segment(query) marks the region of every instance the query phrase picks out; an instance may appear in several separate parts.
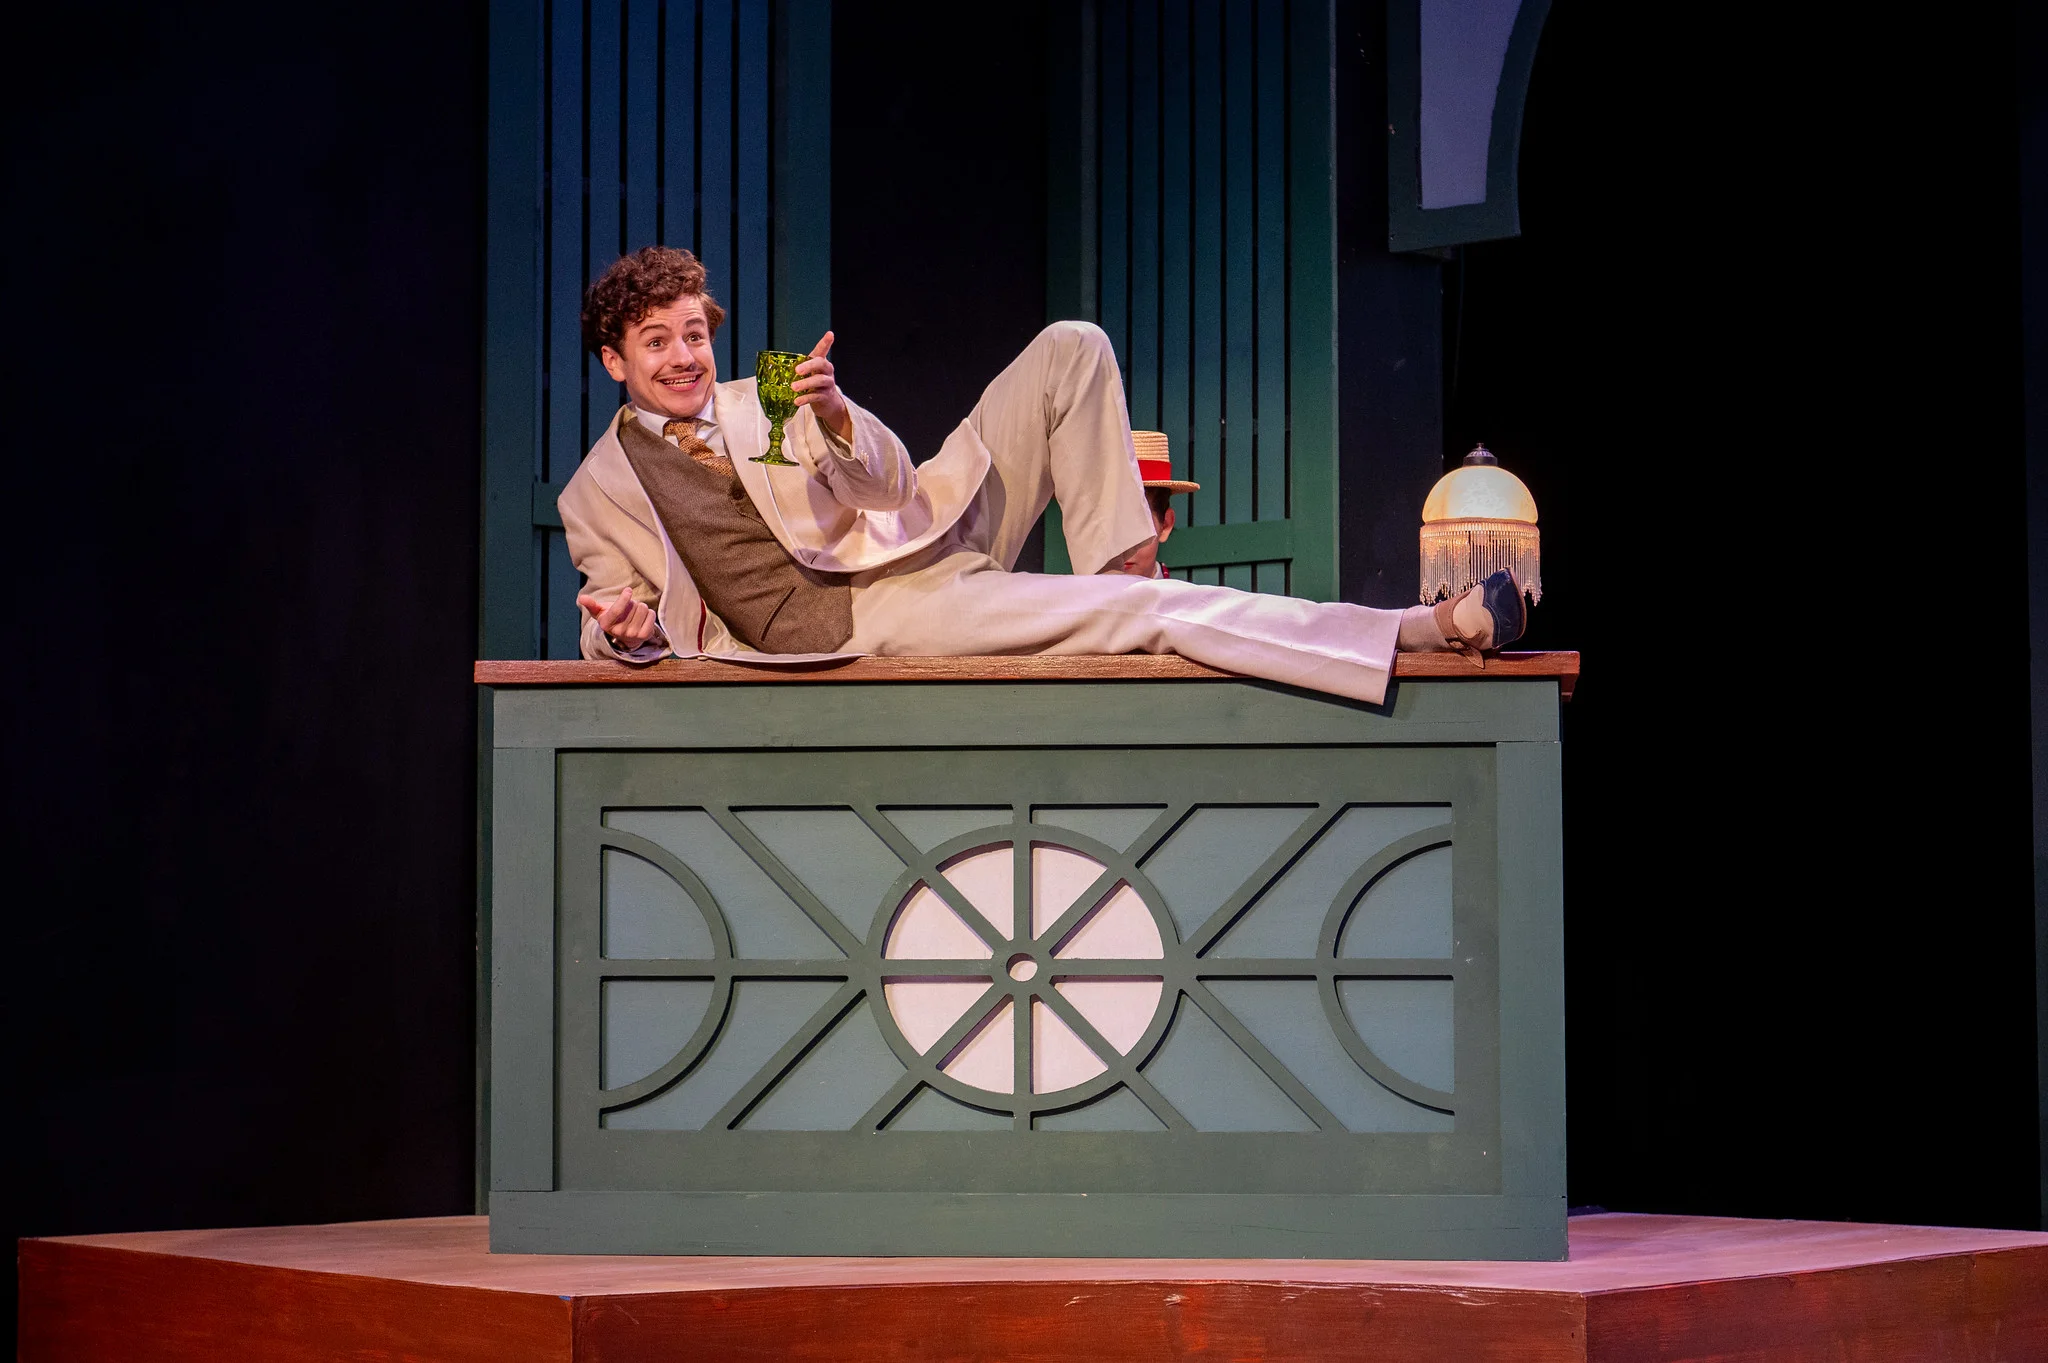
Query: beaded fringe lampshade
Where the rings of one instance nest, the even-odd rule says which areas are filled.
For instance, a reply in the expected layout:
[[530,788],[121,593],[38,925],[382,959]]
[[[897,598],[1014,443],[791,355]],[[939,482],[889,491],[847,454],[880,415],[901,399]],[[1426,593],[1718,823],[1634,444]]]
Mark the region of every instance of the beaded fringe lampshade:
[[1456,595],[1500,569],[1511,569],[1532,601],[1541,601],[1540,546],[1536,504],[1522,480],[1498,466],[1496,458],[1481,445],[1465,456],[1462,465],[1437,481],[1424,503],[1420,536],[1420,600],[1426,604]]

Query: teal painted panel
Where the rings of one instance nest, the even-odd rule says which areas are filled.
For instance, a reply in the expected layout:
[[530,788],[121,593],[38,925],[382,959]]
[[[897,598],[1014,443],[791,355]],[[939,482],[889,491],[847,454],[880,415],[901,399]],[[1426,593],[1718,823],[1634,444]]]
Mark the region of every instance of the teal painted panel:
[[[702,0],[699,15],[700,37],[697,103],[699,113],[697,254],[706,268],[712,294],[730,302],[736,273],[734,184],[736,156],[734,117],[735,89],[735,29],[734,0]],[[714,360],[721,377],[739,377],[752,371],[752,355],[747,355],[745,369],[737,368],[733,325],[729,322],[713,337]]]
[[601,1081],[606,1088],[615,1088],[644,1079],[670,1061],[691,1038],[713,999],[713,986],[709,980],[657,979],[606,980],[602,986],[603,1031],[601,1049]]
[[1199,1132],[1302,1132],[1314,1130],[1314,1124],[1191,999],[1183,998],[1162,1047],[1142,1071]]
[[[1254,305],[1256,223],[1255,56],[1252,0],[1225,0],[1222,17],[1222,121],[1223,275],[1220,287],[1223,298],[1222,462],[1221,521],[1241,524],[1255,519],[1255,394],[1256,312]],[[1243,582],[1228,583],[1252,591],[1248,567]]]
[[711,933],[700,911],[678,884],[659,868],[632,853],[607,848],[603,855],[602,943],[605,957],[615,959],[709,959],[714,953]]
[[605,825],[645,837],[675,856],[706,883],[733,932],[734,955],[744,958],[813,958],[840,954],[834,945],[758,864],[746,855],[704,810],[621,810],[608,814]]
[[[559,537],[535,532],[560,526],[549,489],[566,483],[623,400],[623,390],[581,346],[579,312],[585,286],[623,252],[658,242],[696,250],[732,316],[713,343],[722,377],[744,377],[774,324],[795,326],[797,349],[813,345],[830,312],[830,11],[818,0],[558,0],[548,6],[493,8],[489,298],[485,464],[484,657],[575,657],[580,617],[573,599],[580,584]],[[804,149],[777,162],[775,145]],[[778,79],[787,98],[770,98]]]
[[1146,874],[1160,891],[1183,938],[1189,935],[1210,918],[1253,872],[1315,813],[1315,807],[1294,805],[1278,807],[1200,807],[1143,866]]
[[[1454,1117],[1393,1093],[1359,1068],[1327,1029],[1317,983],[1309,980],[1212,980],[1207,987],[1351,1132],[1448,1132],[1455,1129]],[[1451,1018],[1441,1018],[1443,1045],[1452,1043]],[[1409,982],[1349,981],[1373,984]]]
[[757,810],[735,810],[737,816],[801,882],[824,903],[857,939],[865,935],[884,892],[903,871],[903,864],[852,810]]
[[[1212,539],[1173,551],[1167,568],[1185,580],[1332,600],[1336,592],[1334,147],[1332,123],[1333,8],[1327,0],[1195,0],[1187,5],[1087,6],[1096,46],[1093,71],[1085,42],[1054,49],[1056,93],[1055,123],[1083,122],[1081,189],[1052,197],[1050,238],[1090,240],[1096,250],[1061,253],[1051,264],[1050,298],[1090,298],[1123,363],[1134,426],[1166,432],[1177,472],[1202,484],[1201,491],[1174,499],[1181,524]],[[1272,528],[1288,532],[1283,551],[1267,543]],[[1048,549],[1048,570],[1064,571],[1056,550]],[[1250,564],[1276,560],[1279,570],[1259,573]]]
[[[1401,837],[1446,822],[1447,811],[1440,807],[1354,807],[1346,810],[1221,939],[1210,955],[1217,957],[1295,957],[1313,955],[1324,922],[1340,889],[1361,865]],[[1449,956],[1447,949],[1411,955]],[[1443,910],[1448,915],[1447,893]]]
[[1118,1088],[1084,1107],[1064,1112],[1044,1114],[1034,1118],[1034,1130],[1048,1132],[1133,1132],[1156,1133],[1166,1130],[1165,1124],[1127,1089]]
[[545,615],[545,640],[544,657],[574,659],[580,657],[581,614],[574,599],[581,589],[583,580],[570,558],[565,535],[559,530],[544,531],[546,590],[542,599]]
[[624,143],[621,190],[624,205],[622,250],[629,252],[660,242],[661,174],[659,154],[662,125],[660,70],[662,47],[660,31],[662,0],[627,0],[624,44],[620,53],[623,65]]
[[1391,869],[1370,886],[1353,911],[1339,943],[1338,956],[1357,958],[1445,958],[1454,955],[1452,853],[1446,846],[1419,853]]
[[1149,829],[1165,808],[1164,804],[1125,807],[1039,807],[1033,810],[1033,821],[1044,825],[1076,831],[1119,850],[1127,849],[1135,839]]
[[857,1008],[848,1013],[768,1094],[740,1125],[747,1130],[850,1130],[906,1071],[892,1053],[868,1008]]
[[1360,1036],[1375,1054],[1403,1076],[1442,1092],[1454,1092],[1455,1060],[1454,1035],[1454,983],[1449,980],[1407,979],[1349,979],[1338,982],[1345,1012]]
[[769,101],[770,5],[763,0],[744,1],[738,5],[735,42],[734,162],[735,230],[733,272],[725,286],[733,306],[727,325],[733,330],[736,353],[726,376],[735,378],[753,371],[754,356],[760,349],[777,348],[807,351],[817,338],[771,338],[769,207],[769,151],[771,136]]
[[[1130,310],[1127,348],[1119,353],[1124,365],[1132,423],[1137,429],[1161,429],[1161,373],[1161,134],[1159,13],[1152,5],[1137,5],[1132,12],[1128,90],[1131,157],[1128,168],[1130,186],[1127,278],[1129,282]],[[1125,93],[1112,72],[1105,80],[1105,103]],[[1175,446],[1171,450],[1174,468],[1184,475],[1188,464],[1185,447]],[[1187,498],[1178,496],[1174,503],[1181,517],[1186,515]],[[1114,201],[1105,200],[1105,215],[1115,214]]]
[[[623,91],[620,58],[623,41],[623,18],[620,0],[585,0],[587,37],[584,71],[586,85],[583,118],[585,184],[583,274],[585,284],[622,254],[623,240],[621,159],[623,152]],[[580,448],[586,451],[598,438],[623,400],[623,387],[611,380],[598,357],[587,352],[581,355],[586,393]]]
[[[697,238],[697,127],[695,97],[663,100],[662,183],[660,234],[663,241],[694,242]],[[663,68],[675,78],[697,72],[697,0],[665,0]]]
[[[1255,43],[1257,112],[1253,165],[1259,209],[1255,225],[1253,357],[1256,391],[1256,518],[1263,520],[1287,519],[1290,514],[1287,446],[1288,356],[1286,283],[1288,238],[1286,154],[1286,5],[1258,4]],[[1271,580],[1262,570],[1257,590],[1287,592],[1284,573]]]
[[993,1113],[955,1100],[929,1087],[921,1089],[882,1129],[892,1132],[923,1132],[1010,1131],[1015,1123],[1008,1113]]
[[[1525,973],[1562,968],[1539,945],[1555,925],[1555,824],[1506,805],[1555,797],[1554,743],[1495,743],[1494,737],[1541,731],[1502,682],[1404,686],[1388,707],[1358,707],[1254,685],[814,686],[800,708],[762,686],[611,688],[493,694],[504,772],[532,797],[500,790],[498,847],[530,850],[520,885],[501,887],[494,1033],[553,1045],[507,1046],[492,1091],[507,1149],[527,1150],[548,1204],[494,1203],[509,1245],[544,1216],[552,1250],[844,1248],[836,1226],[771,1228],[720,1197],[819,1210],[877,1196],[863,1252],[1058,1252],[1070,1244],[1049,1217],[1058,1197],[1124,1198],[1134,1219],[1098,1236],[1087,1252],[1230,1253],[1281,1246],[1290,1254],[1533,1253],[1514,1227],[1563,1221],[1558,1032],[1530,1009],[1555,989]],[[898,895],[964,849],[1018,838],[1082,850],[1135,897],[1086,921],[1118,940],[1099,957],[1057,956],[1024,983],[1009,977],[1006,951],[903,970],[856,928],[888,918]],[[1008,1036],[1019,1073],[1052,1074],[1056,1092],[1014,1092],[983,1069],[971,1080],[935,1068],[983,1016],[1028,998],[1066,1023]],[[671,916],[709,905],[710,958],[607,958],[599,949],[624,903]],[[1298,901],[1276,956],[1222,955],[1232,918],[1275,892]],[[967,983],[914,1029],[894,1012],[881,980],[918,977]],[[1355,905],[1383,950],[1441,948],[1448,888],[1452,956],[1339,957],[1362,939],[1337,934]],[[759,946],[758,910],[811,945],[733,960],[724,934]],[[837,885],[851,815],[873,822],[869,869]],[[1031,858],[996,883],[954,886],[975,902],[1031,893]],[[692,987],[701,1007],[632,1009],[639,985]],[[1395,1230],[1418,1198],[1458,1225]],[[1136,977],[1162,982],[1134,1011],[1105,1006]],[[1546,1209],[1531,1211],[1501,1194],[1507,1168]],[[1043,1207],[1034,1239],[1003,1219],[1023,1205]],[[1062,1065],[1078,1049],[1107,1066],[1094,1080]],[[844,738],[910,734],[914,744],[845,748]],[[1075,920],[1101,901],[1061,882]],[[955,1213],[975,1222],[965,1243],[945,1231]],[[1496,751],[1550,753],[1496,769]],[[1067,941],[1071,920],[1022,941]],[[533,993],[534,968],[546,962],[552,986]]]
[[885,806],[882,811],[887,819],[922,851],[928,851],[957,836],[1011,820],[1014,811],[1008,806],[918,809]]
[[702,1130],[813,1017],[838,989],[832,982],[741,980],[734,985],[729,1021],[710,1051],[682,1082],[639,1105],[603,1114],[600,1124],[607,1129],[691,1131]]
[[1223,347],[1225,338],[1223,232],[1223,150],[1220,124],[1223,100],[1220,46],[1220,7],[1217,0],[1195,0],[1189,7],[1192,94],[1190,144],[1191,314],[1188,342],[1191,355],[1190,427],[1188,441],[1194,478],[1203,488],[1190,496],[1189,525],[1206,526],[1224,522],[1223,425]]

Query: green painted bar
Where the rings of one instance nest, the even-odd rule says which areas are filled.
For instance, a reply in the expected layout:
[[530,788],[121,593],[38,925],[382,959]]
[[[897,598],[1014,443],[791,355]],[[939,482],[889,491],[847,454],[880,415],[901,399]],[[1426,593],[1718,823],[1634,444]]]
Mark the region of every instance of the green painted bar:
[[697,143],[697,6],[694,0],[668,0],[663,11],[663,104],[661,241],[665,244],[688,248],[696,242]]
[[[623,251],[623,116],[624,94],[621,66],[624,43],[622,0],[586,0],[588,31],[584,126],[586,200],[584,207],[587,234],[582,275],[585,282],[616,260]],[[622,385],[613,382],[596,355],[582,355],[586,392],[583,427],[575,452],[576,460],[599,438],[624,399]],[[573,471],[574,462],[560,466]]]
[[778,59],[774,67],[773,222],[774,335],[797,340],[806,351],[831,325],[831,6],[828,0],[780,0],[774,18]]
[[[1160,406],[1157,428],[1167,435],[1177,468],[1194,470],[1191,436],[1191,277],[1192,207],[1190,43],[1188,6],[1168,3],[1160,11],[1160,108],[1159,345]],[[1199,519],[1197,501],[1192,495],[1184,500],[1182,522],[1191,524]]]
[[[1130,100],[1131,165],[1130,228],[1130,349],[1126,357],[1132,423],[1139,429],[1161,430],[1160,369],[1161,244],[1160,223],[1161,162],[1160,59],[1158,10],[1151,4],[1138,4],[1132,13]],[[1175,446],[1170,450],[1176,470],[1186,471],[1186,448]],[[1186,498],[1175,502],[1185,519]]]
[[1287,276],[1288,227],[1286,160],[1287,84],[1284,5],[1263,3],[1257,7],[1256,57],[1257,120],[1254,152],[1258,210],[1254,264],[1255,288],[1256,451],[1257,471],[1256,517],[1262,521],[1287,518],[1287,395],[1288,391]]
[[[920,1254],[1556,1258],[1564,1253],[1561,897],[1555,680],[1407,680],[1375,707],[1253,682],[1081,679],[1027,682],[805,681],[505,686],[488,692],[497,758],[490,810],[492,1235],[495,1250],[581,1253]],[[962,989],[945,1022],[922,1022],[894,990]],[[1022,1015],[1033,1025],[1000,1032],[996,1071],[964,1063],[985,1030]]]
[[[1121,364],[1127,365],[1131,353],[1129,304],[1130,232],[1131,219],[1129,210],[1130,106],[1128,83],[1128,10],[1113,4],[1100,13],[1100,166],[1098,255],[1099,279],[1097,318],[1109,337]],[[1126,396],[1128,405],[1131,389],[1126,370]]]
[[1218,333],[1223,347],[1221,520],[1234,524],[1254,520],[1255,449],[1254,364],[1256,341],[1254,297],[1256,200],[1253,0],[1225,0],[1222,18],[1223,134],[1223,324]]
[[[735,301],[736,261],[734,242],[734,172],[735,150],[734,103],[735,60],[733,0],[701,0],[698,81],[699,154],[698,239],[693,249],[706,268],[710,292],[725,302]],[[734,326],[721,327],[713,342],[714,359],[721,377],[742,377],[753,372],[753,354],[746,354],[743,368],[735,365]]]
[[624,250],[630,252],[658,242],[661,179],[659,156],[662,111],[659,103],[661,43],[659,0],[627,0],[626,32],[623,53],[625,72],[623,80],[624,110],[622,197],[624,201]]
[[494,1193],[491,1202],[491,1247],[497,1252],[759,1254],[874,1256],[901,1253],[889,1247],[915,1234],[920,1255],[1203,1258],[1358,1258],[1465,1259],[1478,1237],[1499,1248],[1498,1259],[1563,1260],[1566,1252],[1563,1213],[1547,1198],[1370,1195],[1209,1199],[1207,1205],[1184,1198],[1093,1194],[665,1194],[659,1193]]
[[1337,353],[1334,94],[1334,14],[1332,6],[1295,0],[1289,15],[1291,64],[1289,174],[1290,272],[1290,509],[1297,531],[1290,586],[1294,595],[1329,601],[1337,597]]
[[1189,443],[1192,477],[1203,489],[1191,495],[1190,523],[1203,526],[1225,522],[1223,511],[1223,354],[1225,333],[1223,224],[1224,158],[1221,123],[1223,99],[1220,5],[1217,0],[1197,0],[1190,6],[1192,99],[1191,122],[1191,273],[1189,340],[1191,356],[1191,399]]
[[736,351],[734,368],[721,373],[733,379],[753,372],[755,353],[765,348],[808,350],[818,337],[772,338],[769,225],[769,152],[771,136],[769,101],[770,5],[763,0],[739,5],[736,29],[735,68],[736,99],[734,130],[736,227],[732,279],[727,286]]
[[[563,4],[553,6],[550,57],[551,132],[547,173],[549,190],[546,229],[548,245],[546,396],[548,410],[545,476],[553,482],[566,482],[584,455],[583,353],[580,337],[580,297],[585,284],[583,124],[584,120],[582,7]],[[524,575],[531,582],[536,575],[530,566]]]
[[544,359],[541,228],[545,216],[544,71],[540,4],[505,4],[490,11],[490,56],[483,422],[484,478],[481,543],[479,657],[508,660],[530,655],[537,632],[538,605],[534,569],[537,537],[527,513],[533,481],[543,473],[543,421]]

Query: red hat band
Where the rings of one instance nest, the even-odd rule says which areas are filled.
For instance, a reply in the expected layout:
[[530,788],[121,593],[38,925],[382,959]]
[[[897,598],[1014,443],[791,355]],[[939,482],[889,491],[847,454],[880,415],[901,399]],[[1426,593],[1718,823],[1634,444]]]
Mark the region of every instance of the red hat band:
[[1159,482],[1173,480],[1170,459],[1160,458],[1148,458],[1140,456],[1138,462],[1141,482]]

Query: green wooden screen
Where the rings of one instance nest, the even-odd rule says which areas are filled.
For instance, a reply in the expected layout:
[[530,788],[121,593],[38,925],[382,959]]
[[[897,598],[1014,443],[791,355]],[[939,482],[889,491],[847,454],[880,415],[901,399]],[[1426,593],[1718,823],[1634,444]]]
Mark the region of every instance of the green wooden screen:
[[[1198,0],[1194,4],[1103,1],[1069,7],[1053,29],[1054,61],[1070,63],[1055,84],[1049,272],[1053,313],[1096,320],[1109,333],[1123,366],[1133,426],[1167,433],[1177,474],[1202,483],[1202,491],[1175,499],[1180,524],[1161,556],[1176,576],[1322,600],[1337,595],[1336,347],[1332,9],[1327,0]],[[1047,536],[1048,570],[1069,569],[1057,531]]]
[[623,392],[579,345],[580,294],[590,278],[620,254],[657,242],[694,249],[731,316],[714,343],[722,378],[750,373],[753,352],[772,345],[808,349],[828,324],[830,248],[830,0],[504,0],[491,10],[482,657],[577,657],[576,573],[568,555],[554,499],[617,406]]
[[494,1248],[538,1252],[1561,1257],[1564,1252],[1561,962],[1555,685],[1508,682],[1404,683],[1378,708],[1259,685],[1128,682],[542,687],[494,692],[491,1213]]

